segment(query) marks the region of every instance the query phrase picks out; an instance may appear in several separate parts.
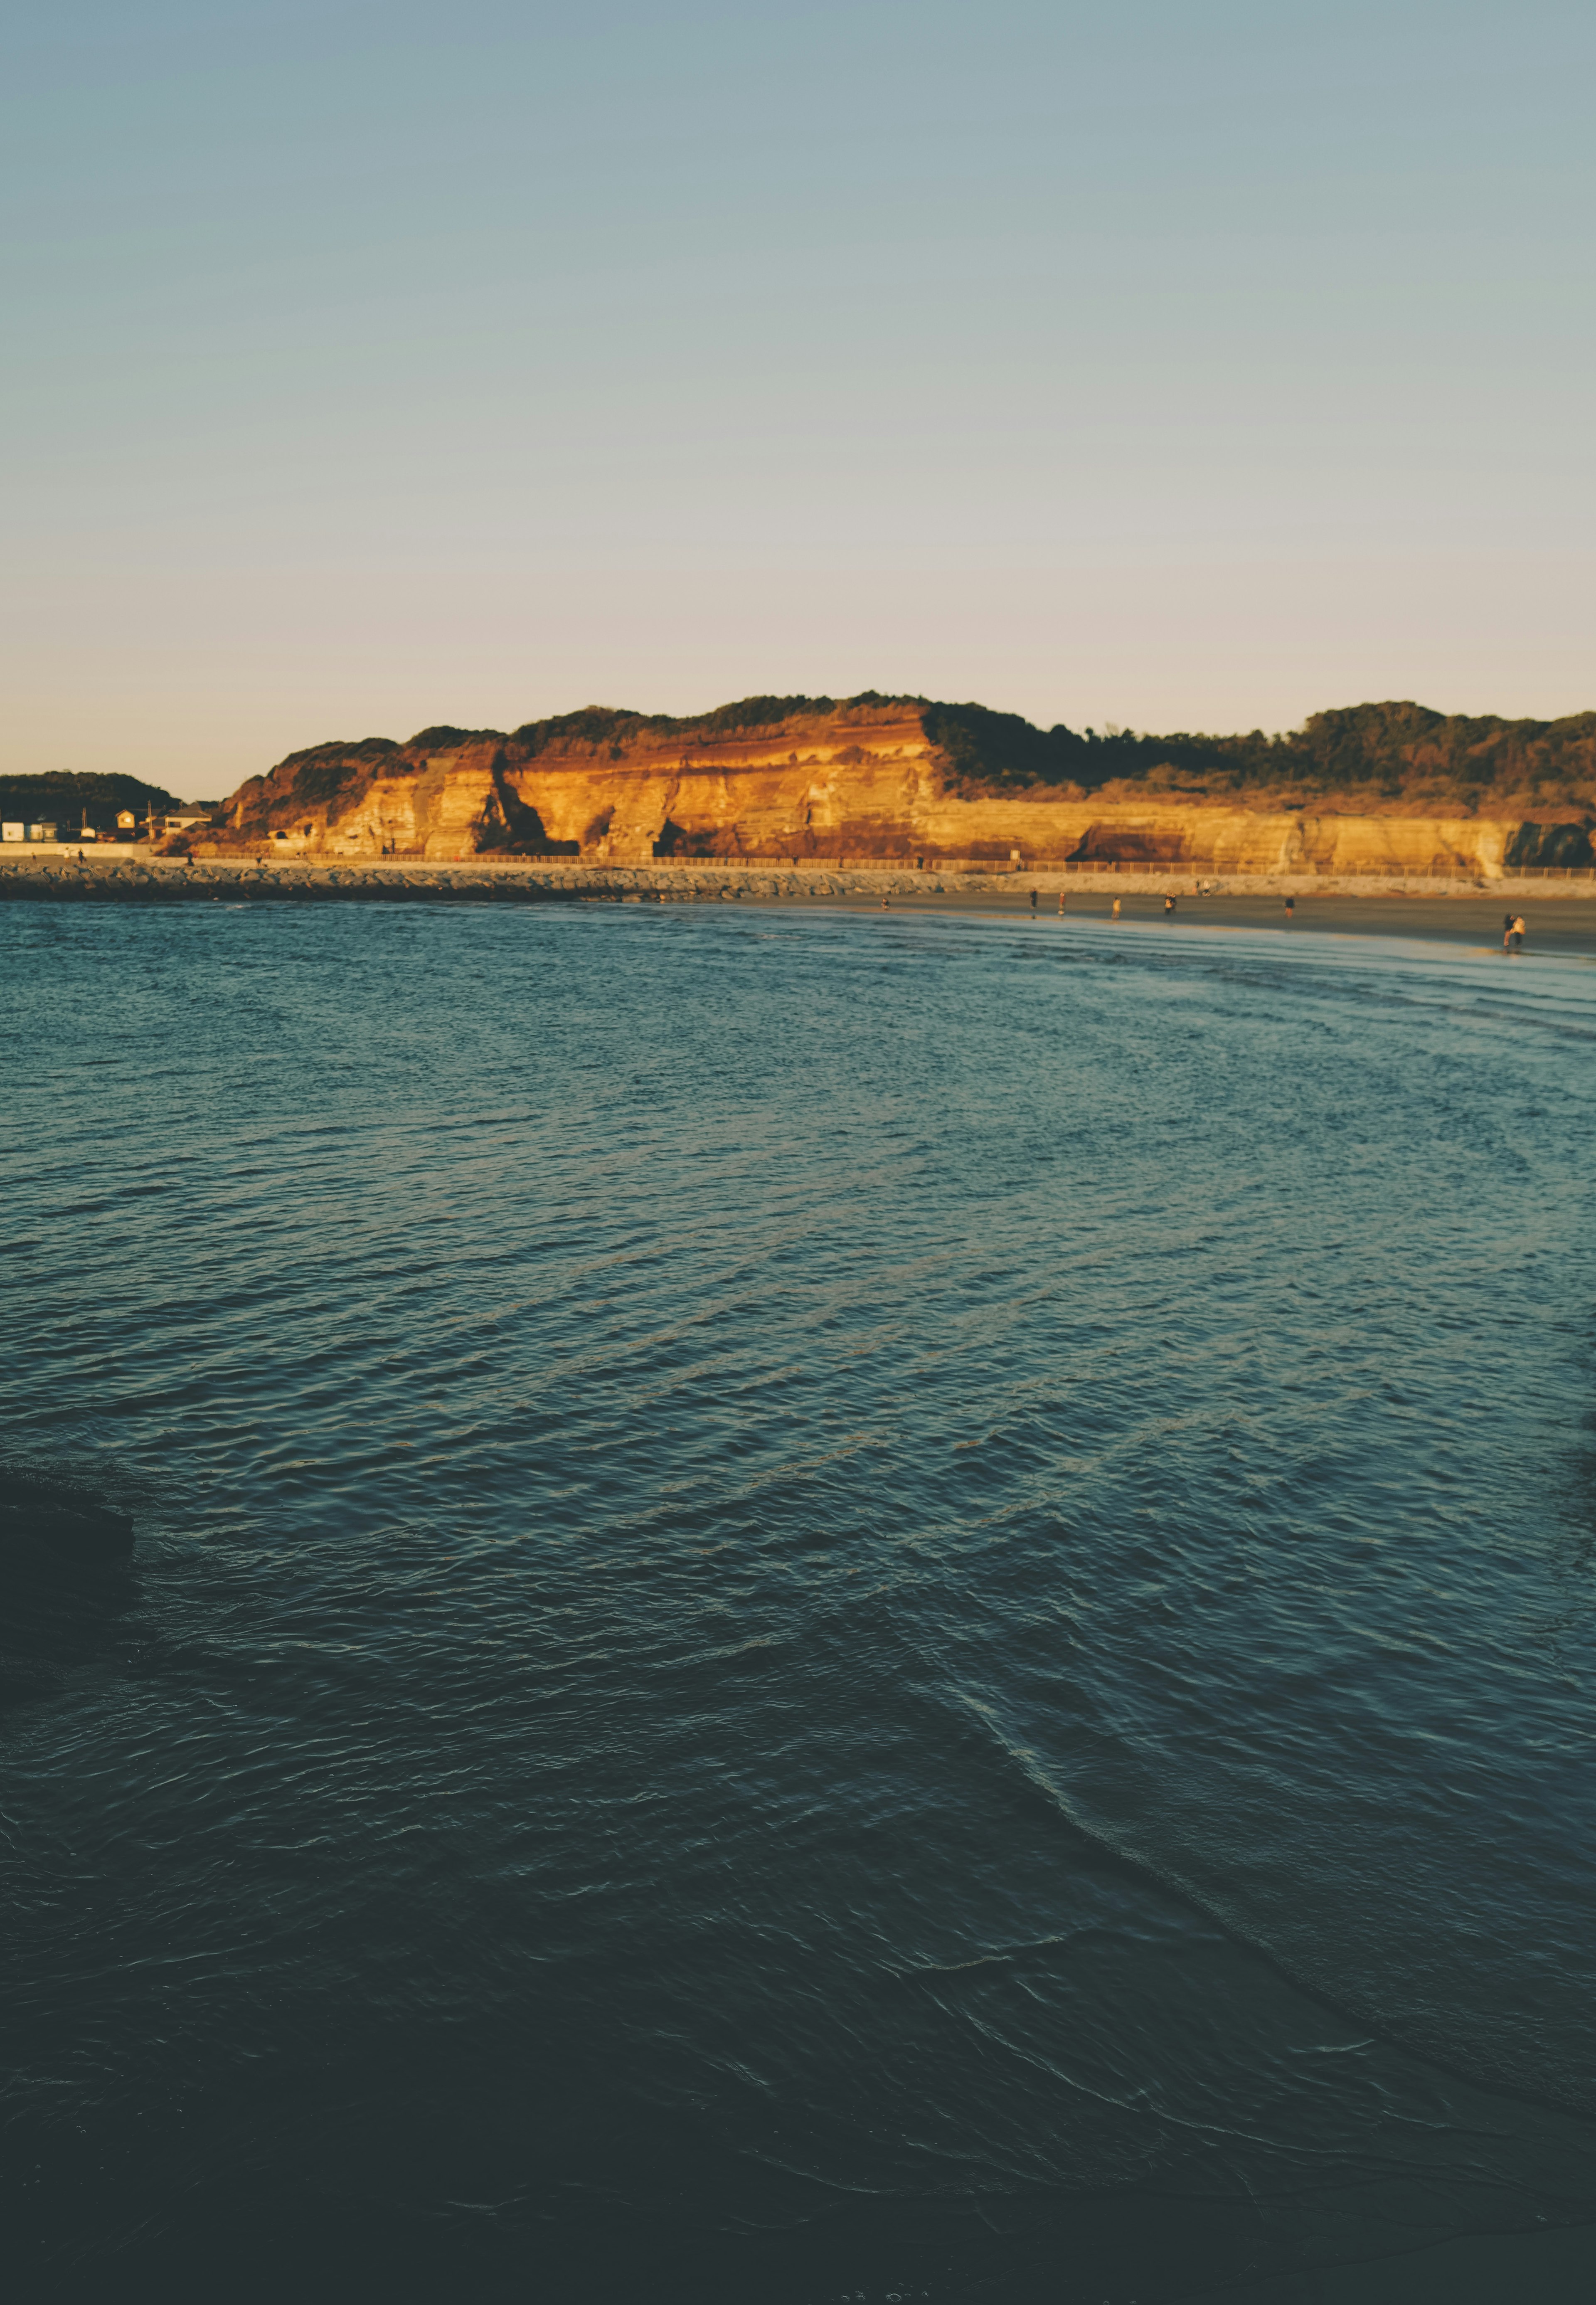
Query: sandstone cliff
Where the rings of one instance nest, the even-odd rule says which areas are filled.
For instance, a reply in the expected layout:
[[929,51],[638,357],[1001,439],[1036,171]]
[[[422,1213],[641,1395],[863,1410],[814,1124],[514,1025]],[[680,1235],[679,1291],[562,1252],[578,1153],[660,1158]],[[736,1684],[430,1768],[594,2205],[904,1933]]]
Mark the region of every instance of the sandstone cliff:
[[[849,701],[756,699],[686,721],[593,709],[512,733],[430,727],[402,745],[381,738],[297,753],[232,796],[222,845],[333,857],[393,855],[446,860],[494,852],[617,865],[683,856],[769,861],[1108,862],[1267,873],[1442,868],[1491,876],[1526,862],[1589,865],[1595,809],[1566,791],[1536,817],[1469,805],[1431,814],[1401,788],[1292,799],[1225,770],[1224,740],[1132,738],[1144,753],[1210,744],[1220,766],[1208,786],[1195,784],[1191,762],[1143,761],[1140,776],[1124,773],[1132,756],[1122,741],[1036,730],[1014,717],[870,694]],[[1274,780],[1290,782],[1296,758],[1282,751],[1265,759]]]

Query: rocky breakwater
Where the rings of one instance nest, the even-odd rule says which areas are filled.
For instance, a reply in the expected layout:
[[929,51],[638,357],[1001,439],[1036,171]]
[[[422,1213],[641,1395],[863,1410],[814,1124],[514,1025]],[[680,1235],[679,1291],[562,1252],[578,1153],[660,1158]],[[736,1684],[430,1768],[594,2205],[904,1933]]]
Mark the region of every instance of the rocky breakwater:
[[845,872],[812,868],[774,872],[753,868],[593,867],[582,864],[472,860],[451,864],[406,862],[356,866],[301,861],[263,863],[225,857],[110,863],[99,860],[67,864],[31,858],[0,862],[0,899],[152,903],[378,901],[454,901],[473,903],[709,902],[806,897],[873,898],[1000,889],[1012,895],[1018,884],[1013,876],[941,875],[901,870]]
[[196,860],[191,857],[109,863],[98,859],[71,863],[31,858],[0,861],[0,899],[170,903],[372,899],[445,898],[555,900],[574,894],[556,881],[523,872],[498,872],[468,865],[454,869],[418,864],[364,869],[301,861],[259,863],[249,859]]
[[[1294,739],[1163,739],[1038,730],[1016,716],[870,693],[850,700],[753,699],[686,720],[593,709],[505,732],[433,727],[402,744],[382,738],[297,752],[231,796],[223,827],[195,853],[324,863],[404,857],[437,863],[507,856],[605,868],[687,860],[767,866],[1108,865],[1251,875],[1450,872],[1493,879],[1520,862],[1590,865],[1590,827],[1574,808],[1546,824],[1473,806],[1421,807],[1413,794],[1462,791],[1429,777],[1422,739],[1393,722],[1406,745],[1396,771],[1369,737],[1336,730],[1313,751],[1314,721]],[[1338,760],[1369,789],[1378,766],[1385,798],[1355,806],[1332,795],[1295,799],[1290,785],[1339,773]],[[1364,708],[1317,720],[1357,722],[1360,712],[1439,719],[1406,706]],[[1571,759],[1596,746],[1576,733],[1562,747]],[[1396,738],[1383,720],[1378,733],[1388,753]]]
[[[1477,873],[1235,874],[1206,877],[1165,867],[994,869],[888,866],[846,870],[815,863],[778,867],[709,862],[599,866],[572,860],[468,860],[453,863],[386,861],[363,864],[230,858],[64,862],[28,857],[0,861],[0,900],[180,904],[213,903],[440,902],[522,906],[544,903],[893,902],[1022,906],[1044,895],[1227,894],[1466,895],[1486,884]],[[1596,874],[1490,881],[1492,890],[1521,897],[1596,897]]]

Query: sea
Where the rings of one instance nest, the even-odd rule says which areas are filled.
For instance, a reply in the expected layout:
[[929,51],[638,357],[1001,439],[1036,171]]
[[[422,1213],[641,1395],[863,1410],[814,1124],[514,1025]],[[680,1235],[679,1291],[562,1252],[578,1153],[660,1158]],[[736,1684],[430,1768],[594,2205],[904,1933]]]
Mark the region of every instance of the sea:
[[1175,2305],[1175,2301],[1585,2296],[1596,2274],[1596,1802],[1592,1706],[1596,1562],[1596,964],[1374,937],[727,904],[494,908],[414,902],[0,906],[4,1125],[0,1445],[9,1463],[82,1486],[135,1517],[128,1566],[0,1565],[0,2216],[12,2293],[46,2297],[548,2299],[700,2305]]

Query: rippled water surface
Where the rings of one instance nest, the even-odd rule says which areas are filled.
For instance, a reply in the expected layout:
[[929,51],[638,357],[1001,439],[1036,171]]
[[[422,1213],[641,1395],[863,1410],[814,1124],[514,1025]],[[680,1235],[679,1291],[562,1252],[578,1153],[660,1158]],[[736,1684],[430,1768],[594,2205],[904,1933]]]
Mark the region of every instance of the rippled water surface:
[[179,2296],[384,2293],[729,2300],[1180,2299],[1424,2249],[1455,2234],[1541,2234],[1596,2220],[1592,1748],[1592,1152],[1596,968],[1365,940],[722,908],[11,907],[0,914],[7,1097],[3,1440],[14,1459],[89,1469],[139,1516],[132,1573],[7,1578],[0,1600],[5,2215],[11,2257],[54,2294],[148,2276]]

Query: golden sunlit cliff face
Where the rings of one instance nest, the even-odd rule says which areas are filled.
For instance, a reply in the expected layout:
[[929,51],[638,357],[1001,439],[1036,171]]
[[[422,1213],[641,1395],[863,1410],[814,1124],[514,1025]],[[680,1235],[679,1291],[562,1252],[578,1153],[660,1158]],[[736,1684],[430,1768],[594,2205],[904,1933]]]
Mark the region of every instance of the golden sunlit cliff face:
[[[1123,778],[1110,799],[1066,783],[985,792],[944,741],[950,708],[870,696],[839,704],[759,699],[686,722],[593,710],[506,735],[437,727],[401,746],[380,739],[299,753],[240,789],[228,804],[225,845],[327,857],[397,855],[438,860],[495,853],[630,865],[676,855],[738,860],[1018,861],[1031,866],[1099,861],[1273,873],[1444,866],[1490,875],[1524,853],[1527,827],[1520,815],[1423,815],[1258,800],[1258,804],[1154,788],[1132,797]],[[1563,832],[1590,853],[1586,835],[1570,824]]]
[[326,853],[397,853],[444,858],[484,852],[577,856],[598,863],[640,863],[674,855],[728,857],[904,855],[911,829],[939,791],[939,761],[914,707],[866,704],[786,715],[754,728],[699,724],[655,726],[632,716],[585,713],[534,737],[429,730],[403,747],[317,748],[244,787],[228,805],[229,826],[248,839],[286,832],[292,843]]

